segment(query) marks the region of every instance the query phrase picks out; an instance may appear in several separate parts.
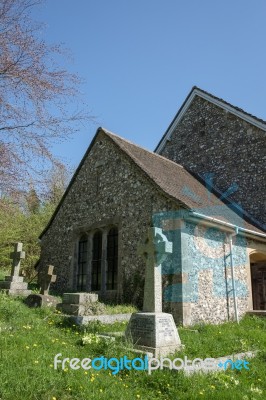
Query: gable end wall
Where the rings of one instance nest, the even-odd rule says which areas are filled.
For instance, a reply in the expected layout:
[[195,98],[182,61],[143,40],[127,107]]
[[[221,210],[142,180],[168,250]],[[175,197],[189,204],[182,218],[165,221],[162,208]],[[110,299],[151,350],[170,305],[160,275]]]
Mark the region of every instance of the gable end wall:
[[182,165],[194,173],[202,175],[208,173],[215,173],[214,185],[224,193],[232,184],[238,184],[238,190],[229,197],[239,204],[257,220],[266,225],[266,202],[265,198],[266,188],[266,132],[258,128],[200,97],[196,96],[173,133],[170,140],[166,144],[160,154]]

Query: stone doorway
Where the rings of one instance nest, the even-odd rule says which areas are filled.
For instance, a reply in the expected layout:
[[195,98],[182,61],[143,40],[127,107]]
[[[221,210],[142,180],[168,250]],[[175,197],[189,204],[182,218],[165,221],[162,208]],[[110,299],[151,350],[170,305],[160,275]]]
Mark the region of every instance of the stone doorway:
[[266,310],[266,255],[259,253],[257,253],[250,256],[251,277],[252,287],[253,310]]

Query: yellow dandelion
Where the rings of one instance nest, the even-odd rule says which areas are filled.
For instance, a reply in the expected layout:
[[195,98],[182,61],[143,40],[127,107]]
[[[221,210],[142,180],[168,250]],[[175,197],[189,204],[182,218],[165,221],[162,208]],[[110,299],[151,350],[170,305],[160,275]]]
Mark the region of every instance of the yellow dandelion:
[[83,373],[86,375],[89,373],[86,371]]
[[37,344],[35,343],[34,342],[33,347],[37,347]]
[[29,349],[31,347],[27,346],[26,345],[26,349]]

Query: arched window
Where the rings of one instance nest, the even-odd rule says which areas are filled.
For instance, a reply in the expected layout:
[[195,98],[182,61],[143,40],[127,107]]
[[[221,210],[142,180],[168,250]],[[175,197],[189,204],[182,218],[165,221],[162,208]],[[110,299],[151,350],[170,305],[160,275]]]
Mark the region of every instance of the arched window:
[[92,261],[92,278],[91,287],[92,291],[96,291],[101,290],[101,271],[102,251],[102,234],[99,230],[94,234],[93,238],[93,242]]
[[117,288],[117,284],[118,250],[118,232],[117,228],[111,228],[108,234],[107,239],[107,274],[106,289],[109,290],[116,290]]
[[84,235],[80,238],[78,248],[78,263],[77,284],[77,290],[80,291],[84,291],[86,290],[87,272],[87,259],[88,239],[86,235]]

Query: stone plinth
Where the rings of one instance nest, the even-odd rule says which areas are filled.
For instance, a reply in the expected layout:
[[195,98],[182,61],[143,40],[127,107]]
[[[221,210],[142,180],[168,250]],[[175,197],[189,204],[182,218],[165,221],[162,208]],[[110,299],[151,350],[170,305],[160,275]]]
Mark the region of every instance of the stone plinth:
[[23,282],[23,277],[19,276],[6,276],[4,281],[0,281],[0,290],[5,290],[9,295],[20,296],[27,296],[31,294],[31,292],[28,288],[28,284],[25,282]]
[[64,293],[63,295],[63,299],[61,304],[58,304],[57,308],[64,313],[70,315],[79,316],[83,316],[87,315],[90,304],[98,301],[98,295],[94,293]]
[[25,299],[25,303],[28,307],[32,308],[43,307],[50,307],[54,306],[55,307],[59,302],[57,298],[53,296],[48,295],[36,294],[31,294]]
[[134,347],[135,348],[153,353],[154,357],[165,356],[182,349],[183,347],[172,315],[167,313],[150,313],[141,312],[132,314],[125,334],[128,339],[132,340]]

